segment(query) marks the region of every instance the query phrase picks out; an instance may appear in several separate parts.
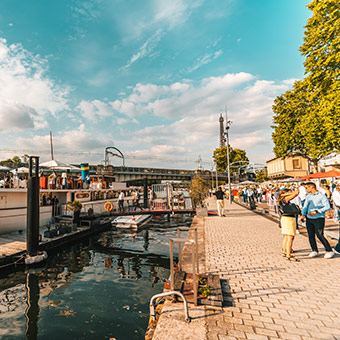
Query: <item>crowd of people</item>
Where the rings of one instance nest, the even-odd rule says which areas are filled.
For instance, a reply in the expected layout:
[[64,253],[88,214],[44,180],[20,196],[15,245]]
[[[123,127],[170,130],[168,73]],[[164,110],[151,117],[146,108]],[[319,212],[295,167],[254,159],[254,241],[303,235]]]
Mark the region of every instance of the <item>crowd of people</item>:
[[[340,254],[340,237],[336,246],[332,249],[324,234],[325,220],[337,217],[340,223],[340,184],[333,181],[329,183],[324,179],[317,183],[311,182],[297,182],[272,184],[250,185],[239,187],[235,187],[232,193],[233,198],[242,201],[251,207],[258,203],[264,203],[268,204],[269,209],[275,211],[279,217],[279,225],[282,231],[283,238],[282,247],[282,255],[290,261],[300,261],[294,256],[293,249],[293,242],[298,230],[298,221],[305,222],[311,251],[308,257],[315,257],[319,255],[319,252],[316,240],[317,237],[325,249],[324,258],[330,259],[336,254]],[[213,193],[216,197],[218,213],[219,216],[224,216],[223,203],[225,194],[221,187]]]
[[0,188],[26,188],[27,184],[27,179],[23,176],[19,176],[18,170],[17,169],[13,169],[13,171],[4,173],[5,174],[0,174]]

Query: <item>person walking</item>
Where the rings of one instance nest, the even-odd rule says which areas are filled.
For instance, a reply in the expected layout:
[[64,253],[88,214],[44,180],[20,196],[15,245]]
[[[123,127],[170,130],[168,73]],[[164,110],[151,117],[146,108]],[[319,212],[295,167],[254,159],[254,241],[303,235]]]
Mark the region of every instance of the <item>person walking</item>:
[[140,205],[139,200],[140,202],[140,195],[138,189],[136,189],[136,191],[134,193],[133,206],[135,211],[136,211],[138,207],[141,210],[143,210],[141,206]]
[[124,211],[124,198],[125,196],[123,191],[121,191],[118,198],[118,211]]
[[[280,216],[280,223],[283,236],[282,248],[283,254],[289,261],[300,261],[293,256],[292,255],[292,249],[293,241],[295,237],[297,228],[297,218],[296,218],[299,214],[299,209],[296,205],[290,202],[294,199],[299,195],[299,191],[292,192],[289,188],[283,188],[280,193],[278,200],[278,205]],[[296,206],[295,213],[293,210],[295,209],[288,209],[289,206],[295,208]]]
[[340,183],[337,183],[336,186],[335,190],[333,192],[333,202],[334,206],[337,210],[337,214],[339,223],[339,239],[337,245],[333,248],[333,252],[338,255],[340,255]]
[[245,205],[246,204],[248,203],[247,196],[247,189],[245,186],[242,190],[242,194]]
[[224,204],[224,197],[225,195],[220,186],[217,191],[213,194],[216,196],[217,204],[217,206],[218,216],[223,217],[221,216],[225,216],[223,212]]
[[318,250],[315,236],[317,236],[320,241],[323,245],[326,252],[323,258],[332,258],[334,254],[330,245],[324,235],[325,217],[325,212],[330,209],[330,205],[327,197],[316,189],[316,185],[312,182],[308,182],[306,185],[306,189],[309,194],[306,198],[303,206],[302,213],[303,217],[302,220],[306,219],[306,226],[308,234],[309,241],[312,251],[309,255],[309,257],[314,257],[318,256]]

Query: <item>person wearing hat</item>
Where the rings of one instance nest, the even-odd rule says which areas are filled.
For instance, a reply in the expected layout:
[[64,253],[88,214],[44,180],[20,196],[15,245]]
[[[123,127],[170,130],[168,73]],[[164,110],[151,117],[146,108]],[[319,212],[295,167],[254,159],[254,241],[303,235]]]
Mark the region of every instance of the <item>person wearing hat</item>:
[[309,194],[306,199],[303,206],[302,213],[303,216],[302,221],[304,221],[304,216],[306,219],[306,226],[308,234],[309,241],[312,251],[309,255],[309,257],[314,257],[318,256],[318,249],[315,236],[317,236],[320,241],[323,245],[326,252],[323,258],[332,258],[334,254],[330,245],[324,235],[325,217],[325,212],[331,208],[328,200],[326,196],[317,190],[315,183],[309,181],[306,185],[306,189]]
[[295,191],[293,192],[289,189],[285,187],[281,187],[280,194],[278,198],[278,204],[280,215],[280,223],[283,236],[283,240],[282,245],[283,256],[287,258],[289,261],[293,261],[298,262],[299,260],[292,256],[292,249],[293,241],[295,237],[296,233],[297,219],[296,217],[299,213],[284,213],[285,206],[289,205],[291,200],[292,200],[299,195],[299,191]]

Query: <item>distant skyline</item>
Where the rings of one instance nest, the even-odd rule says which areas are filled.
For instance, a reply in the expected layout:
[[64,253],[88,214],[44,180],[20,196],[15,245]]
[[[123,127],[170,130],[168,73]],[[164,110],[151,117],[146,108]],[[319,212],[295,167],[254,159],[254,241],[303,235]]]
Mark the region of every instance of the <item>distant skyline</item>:
[[[311,1],[303,0],[143,0],[60,0],[56,1],[38,0],[25,1],[13,0],[1,0],[0,8],[0,159],[27,153],[41,155],[41,161],[49,160],[49,130],[53,132],[55,159],[76,163],[88,162],[95,164],[103,160],[105,146],[115,146],[127,155],[127,165],[194,169],[198,165],[194,162],[201,156],[204,168],[211,168],[213,150],[219,146],[219,116],[226,104],[232,125],[230,131],[230,143],[232,147],[245,149],[250,160],[256,163],[263,163],[273,157],[271,136],[272,112],[271,107],[276,96],[288,90],[296,79],[301,79],[304,73],[303,60],[298,50],[303,41],[303,27],[311,14],[305,6]],[[120,165],[120,159],[112,159],[113,165]]]

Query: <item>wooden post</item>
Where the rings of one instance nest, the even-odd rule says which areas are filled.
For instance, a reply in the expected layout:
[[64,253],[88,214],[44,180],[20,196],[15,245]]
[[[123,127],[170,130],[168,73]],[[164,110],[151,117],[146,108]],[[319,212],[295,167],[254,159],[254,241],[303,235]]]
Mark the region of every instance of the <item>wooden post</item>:
[[171,290],[174,290],[174,271],[173,254],[173,241],[174,240],[170,239],[170,276]]
[[193,279],[193,283],[194,301],[194,305],[197,306],[197,297],[198,293],[197,291],[198,287],[198,282],[196,274],[196,268],[195,270],[196,264],[196,258],[195,260],[196,254],[196,245],[193,241],[192,246],[192,268],[193,274],[192,272]]
[[[182,243],[178,242],[178,254],[179,262],[178,260],[179,269],[182,270],[182,266],[181,253],[181,244]],[[177,236],[179,240],[181,236],[180,228],[177,228]]]
[[199,265],[198,250],[198,232],[197,228],[194,229],[195,233],[195,247],[196,257],[197,273],[198,274],[200,273],[199,269]]
[[[38,251],[39,243],[39,219],[40,215],[39,210],[39,157],[35,157],[29,156],[29,174],[27,190],[27,234],[26,241],[27,251],[29,256],[33,256],[37,255]],[[33,159],[35,161],[33,164]]]

